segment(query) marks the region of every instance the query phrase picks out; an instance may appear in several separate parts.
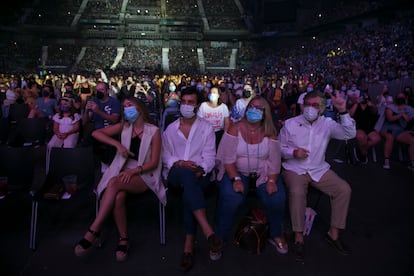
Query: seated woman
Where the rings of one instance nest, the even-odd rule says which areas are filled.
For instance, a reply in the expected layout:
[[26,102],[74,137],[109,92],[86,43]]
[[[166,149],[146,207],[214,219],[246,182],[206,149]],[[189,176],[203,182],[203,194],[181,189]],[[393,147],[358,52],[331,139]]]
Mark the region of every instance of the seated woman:
[[78,142],[80,122],[81,116],[77,113],[75,113],[72,104],[72,99],[64,97],[60,99],[58,106],[58,112],[52,117],[53,123],[53,135],[47,145],[46,166],[46,171],[48,171],[49,165],[49,160],[51,149],[54,147],[75,148]]
[[[123,99],[123,112],[124,116],[122,121],[116,124],[100,129],[96,130],[91,134],[94,138],[101,142],[111,145],[117,149],[116,155],[110,166],[103,175],[98,185],[97,192],[101,199],[100,209],[95,219],[84,236],[76,246],[74,251],[76,256],[85,256],[98,242],[100,231],[105,220],[112,211],[120,237],[118,246],[115,253],[117,262],[126,261],[129,248],[128,244],[127,223],[125,205],[125,200],[128,193],[142,193],[150,189],[154,192],[161,202],[165,205],[166,201],[165,189],[161,181],[161,170],[162,164],[160,156],[161,152],[161,138],[159,128],[150,123],[150,118],[145,106],[143,103],[134,98]],[[121,133],[121,141],[111,138]]]
[[200,106],[197,115],[202,118],[210,122],[214,128],[216,139],[216,150],[224,132],[228,130],[230,123],[228,106],[221,102],[220,95],[217,87],[213,87],[208,94],[209,101],[203,102]]
[[408,169],[414,171],[414,135],[413,131],[409,129],[410,123],[414,118],[414,108],[413,108],[406,104],[406,96],[402,91],[396,95],[395,99],[395,103],[388,105],[385,111],[386,118],[381,130],[381,135],[385,138],[384,149],[384,162],[383,169],[390,169],[390,159],[393,147],[394,141],[409,145],[409,154],[410,162]]
[[356,132],[357,151],[356,156],[359,161],[365,164],[367,163],[367,151],[373,147],[381,141],[381,138],[379,134],[374,128],[376,123],[378,119],[378,111],[376,105],[372,102],[370,97],[367,92],[362,92],[362,96],[358,98],[354,101],[352,106],[349,111],[351,117],[353,117],[356,123],[357,133]]
[[219,146],[217,157],[221,162],[221,166],[218,178],[221,182],[219,186],[219,196],[216,217],[216,232],[223,241],[228,241],[231,224],[238,208],[246,200],[249,190],[255,192],[263,205],[268,217],[270,229],[270,242],[275,245],[277,251],[285,255],[288,251],[288,246],[282,234],[282,223],[285,212],[285,189],[280,177],[281,159],[280,145],[277,139],[270,109],[268,102],[262,96],[256,96],[248,103],[243,119],[236,124],[230,126],[229,131],[225,133]]

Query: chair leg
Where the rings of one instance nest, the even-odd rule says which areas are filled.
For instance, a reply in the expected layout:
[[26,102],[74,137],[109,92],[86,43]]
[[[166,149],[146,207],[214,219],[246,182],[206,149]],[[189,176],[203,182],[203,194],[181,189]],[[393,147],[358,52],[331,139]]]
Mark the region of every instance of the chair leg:
[[160,243],[161,245],[165,245],[166,244],[165,231],[165,207],[160,201],[159,203],[159,216],[160,234]]
[[377,161],[376,151],[375,146],[371,148],[372,154],[372,159],[375,164]]
[[37,223],[37,219],[38,203],[36,200],[32,200],[32,205],[31,222],[30,239],[29,244],[29,248],[33,250],[37,249],[36,248],[36,239]]

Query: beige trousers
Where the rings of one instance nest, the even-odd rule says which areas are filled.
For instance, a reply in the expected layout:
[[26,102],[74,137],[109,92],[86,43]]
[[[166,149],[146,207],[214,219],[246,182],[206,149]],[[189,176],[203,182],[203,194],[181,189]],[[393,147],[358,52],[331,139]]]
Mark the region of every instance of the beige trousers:
[[308,184],[328,195],[331,201],[331,226],[340,229],[344,229],[346,225],[346,221],[351,194],[351,189],[348,183],[331,170],[328,170],[321,178],[318,182],[312,180],[308,173],[300,175],[292,171],[283,170],[282,174],[288,191],[288,198],[292,227],[293,232],[303,232],[304,228],[304,220],[307,201]]

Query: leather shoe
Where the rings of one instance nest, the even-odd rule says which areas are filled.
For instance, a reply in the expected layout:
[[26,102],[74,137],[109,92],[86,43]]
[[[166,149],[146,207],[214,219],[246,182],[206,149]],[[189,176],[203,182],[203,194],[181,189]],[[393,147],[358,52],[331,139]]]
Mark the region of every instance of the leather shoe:
[[182,255],[180,266],[180,271],[181,269],[184,273],[185,272],[189,271],[192,267],[194,262],[193,255],[193,254],[188,252],[184,252]]
[[350,249],[345,245],[343,243],[339,238],[335,240],[332,239],[328,233],[326,233],[325,238],[330,246],[334,248],[339,254],[344,255],[350,255],[351,253]]
[[295,254],[295,260],[298,262],[304,262],[305,253],[304,244],[303,242],[295,242],[293,246],[293,250]]

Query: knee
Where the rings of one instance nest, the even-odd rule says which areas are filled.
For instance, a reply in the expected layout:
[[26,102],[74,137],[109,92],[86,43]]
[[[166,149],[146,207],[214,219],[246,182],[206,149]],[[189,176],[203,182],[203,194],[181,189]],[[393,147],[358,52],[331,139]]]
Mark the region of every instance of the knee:
[[118,192],[115,197],[115,205],[121,205],[119,204],[123,205],[125,203],[126,197],[126,192]]
[[342,181],[339,189],[339,193],[345,197],[350,198],[351,196],[352,190],[350,186],[346,181]]
[[360,142],[364,142],[366,141],[366,137],[365,133],[361,131],[357,131],[356,136],[356,140]]
[[297,187],[293,188],[291,186],[288,190],[289,200],[297,198],[300,199],[305,198],[307,194],[307,192],[304,187],[301,188]]
[[117,185],[119,181],[118,182],[118,177],[114,177],[112,178],[108,181],[107,188],[105,189],[109,190],[116,191],[118,190],[118,185]]

